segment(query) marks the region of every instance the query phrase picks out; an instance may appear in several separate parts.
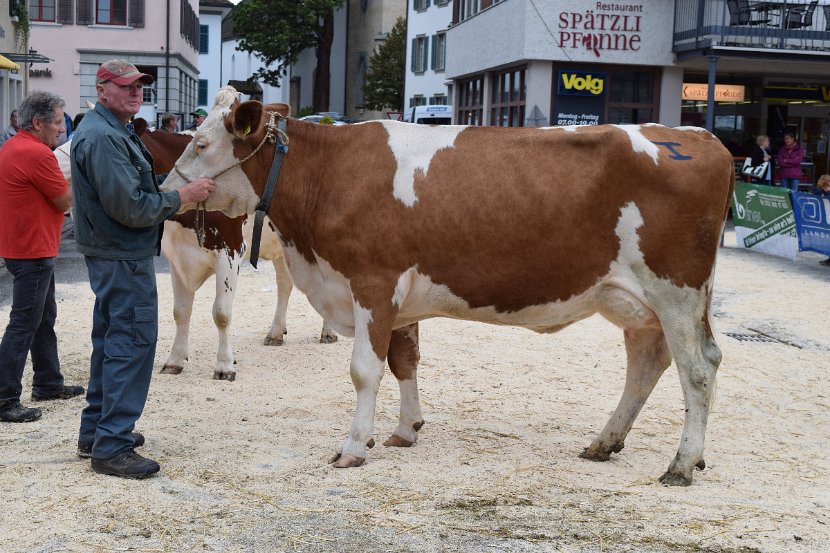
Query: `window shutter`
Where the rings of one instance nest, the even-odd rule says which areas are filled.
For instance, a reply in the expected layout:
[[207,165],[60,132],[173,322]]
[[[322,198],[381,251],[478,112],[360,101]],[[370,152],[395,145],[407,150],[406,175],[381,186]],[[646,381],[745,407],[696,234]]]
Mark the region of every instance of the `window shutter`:
[[145,4],[144,0],[130,0],[128,7],[128,26],[136,28],[143,28],[145,25]]
[[90,25],[94,24],[93,0],[78,0],[77,7],[77,14],[76,21],[78,25]]
[[432,45],[431,67],[434,71],[436,68],[437,61],[436,58],[436,54],[437,50],[436,45],[438,36],[437,35],[433,35],[431,39]]
[[411,49],[411,71],[414,72],[416,71],[416,67],[418,54],[417,43],[417,39],[413,39]]
[[73,0],[58,0],[57,7],[57,13],[56,22],[60,24],[73,24],[74,20],[73,15]]
[[429,40],[424,36],[423,43],[424,48],[423,57],[423,62],[421,68],[422,71],[426,71],[428,69],[429,51]]

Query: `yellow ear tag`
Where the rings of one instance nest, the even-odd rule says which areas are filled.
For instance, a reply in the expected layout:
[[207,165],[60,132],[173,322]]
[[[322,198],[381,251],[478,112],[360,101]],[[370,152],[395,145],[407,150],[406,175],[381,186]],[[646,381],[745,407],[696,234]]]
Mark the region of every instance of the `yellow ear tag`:
[[250,125],[246,127],[243,133],[243,136],[247,136],[250,133],[251,129]]

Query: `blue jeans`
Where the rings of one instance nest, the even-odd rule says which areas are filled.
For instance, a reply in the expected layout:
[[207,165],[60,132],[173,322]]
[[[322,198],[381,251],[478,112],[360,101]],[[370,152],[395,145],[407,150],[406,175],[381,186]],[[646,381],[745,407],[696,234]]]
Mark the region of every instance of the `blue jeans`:
[[13,277],[12,305],[8,325],[0,343],[0,408],[10,407],[19,403],[22,390],[22,377],[27,357],[31,353],[33,369],[33,392],[40,395],[48,395],[63,386],[64,380],[60,370],[57,347],[57,340],[54,330],[57,312],[55,298],[55,284],[54,277],[55,257],[34,259],[5,259],[6,267]]
[[86,397],[88,405],[82,412],[78,442],[92,443],[92,457],[100,459],[109,459],[133,447],[132,431],[145,406],[151,379],[156,347],[158,326],[156,277],[152,258],[133,260],[112,260],[87,256],[86,260],[91,288],[96,296],[93,313],[92,352],[90,363],[90,379]]
[[795,192],[797,192],[801,180],[797,177],[795,178],[781,178],[781,186]]

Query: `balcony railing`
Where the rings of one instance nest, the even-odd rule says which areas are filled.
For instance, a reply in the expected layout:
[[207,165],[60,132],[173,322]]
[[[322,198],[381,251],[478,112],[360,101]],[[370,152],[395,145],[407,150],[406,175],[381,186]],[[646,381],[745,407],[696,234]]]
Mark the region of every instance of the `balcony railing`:
[[674,51],[679,54],[715,47],[736,47],[744,49],[779,49],[785,51],[798,50],[808,52],[830,51],[830,0],[809,1],[801,0],[758,1],[754,0],[677,0],[675,4],[674,39]]

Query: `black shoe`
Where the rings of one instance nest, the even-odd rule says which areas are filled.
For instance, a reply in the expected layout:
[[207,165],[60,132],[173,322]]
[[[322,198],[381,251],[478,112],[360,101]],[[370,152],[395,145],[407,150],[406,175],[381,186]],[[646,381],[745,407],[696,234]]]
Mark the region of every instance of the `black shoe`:
[[98,459],[93,457],[91,460],[91,467],[94,472],[102,474],[112,475],[125,478],[134,479],[142,479],[156,473],[160,470],[160,465],[153,460],[141,456],[130,449],[109,459]]
[[[81,458],[91,458],[92,454],[92,443],[88,442],[82,442],[78,441],[77,455]],[[140,433],[136,432],[132,432],[131,435],[134,441],[133,447],[135,448],[143,446],[145,442],[144,436]]]
[[828,258],[824,260],[819,262],[821,265],[830,266],[830,257],[828,257]]
[[55,391],[45,394],[37,394],[33,391],[31,398],[32,401],[43,401],[61,399],[69,399],[83,394],[85,390],[82,386],[62,386]]
[[42,414],[41,410],[36,408],[29,408],[25,407],[19,403],[0,410],[0,421],[18,423],[35,421],[41,418]]

